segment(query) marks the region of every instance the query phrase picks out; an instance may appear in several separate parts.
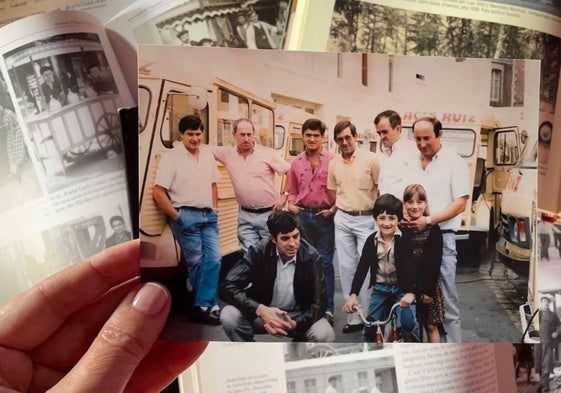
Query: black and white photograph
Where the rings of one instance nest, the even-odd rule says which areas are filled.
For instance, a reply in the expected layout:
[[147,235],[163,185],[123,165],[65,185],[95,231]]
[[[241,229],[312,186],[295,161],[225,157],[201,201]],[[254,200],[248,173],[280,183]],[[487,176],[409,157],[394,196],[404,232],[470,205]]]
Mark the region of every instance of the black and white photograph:
[[536,241],[538,245],[538,287],[539,291],[536,300],[539,312],[539,343],[536,347],[535,360],[535,369],[541,380],[543,391],[561,392],[561,359],[559,355],[561,346],[561,287],[558,278],[561,273],[561,220],[558,214],[542,212],[538,222],[538,236]]
[[56,35],[24,45],[3,55],[8,71],[9,81],[17,99],[16,105],[25,122],[25,139],[29,144],[27,152],[35,162],[38,176],[47,192],[52,192],[100,174],[123,169],[123,159],[116,159],[123,152],[119,118],[116,110],[122,103],[116,84],[98,36],[93,33],[74,33]]
[[[168,285],[176,302],[162,336],[169,339],[207,339],[225,341],[277,341],[279,335],[296,341],[517,342],[523,334],[518,308],[527,300],[532,248],[531,217],[536,185],[539,62],[528,60],[503,60],[324,53],[259,51],[219,48],[139,46],[139,62],[151,63],[150,73],[139,75],[141,130],[139,137],[141,275],[144,280],[156,279]],[[374,203],[403,203],[405,186],[421,181],[414,166],[399,169],[381,164],[388,142],[381,130],[385,116],[400,118],[399,134],[411,147],[404,162],[429,155],[417,136],[416,122],[437,118],[442,128],[435,145],[452,150],[459,169],[453,176],[463,184],[460,199],[463,209],[454,215],[454,224],[441,230],[448,246],[431,259],[433,268],[451,263],[451,270],[426,279],[434,283],[445,275],[455,283],[439,297],[445,317],[427,319],[409,307],[385,308],[374,318],[372,308],[379,297],[369,296],[368,281],[358,269],[361,252],[372,252],[364,243],[375,232]],[[347,151],[373,158],[369,174],[357,189],[341,186],[335,165],[323,166],[323,204],[309,211],[312,223],[320,215],[326,219],[317,226],[327,232],[318,237],[328,242],[325,248],[304,224],[305,203],[291,204],[289,198],[298,196],[298,189],[284,176],[309,149],[323,151],[336,163]],[[275,275],[266,276],[264,266],[274,265],[277,251],[280,258],[296,256],[296,260],[309,261],[306,286],[301,286],[298,268],[291,277],[296,307],[287,303],[281,330],[269,329],[267,311],[279,309],[270,297],[275,287]],[[185,149],[200,157],[196,169],[177,163]],[[173,179],[200,192],[200,201],[185,199]],[[386,322],[386,327],[363,329],[365,322],[355,310],[360,304],[366,318]],[[304,134],[311,118],[318,130],[314,138]],[[378,199],[374,184],[390,196]],[[393,192],[388,179],[403,181]],[[366,202],[356,202],[364,186]],[[426,192],[429,203],[440,194]],[[398,294],[383,300],[400,303]],[[337,198],[334,203],[326,189],[333,190]],[[431,218],[439,206],[430,204]],[[252,166],[255,156],[264,164]],[[243,150],[250,161],[239,159]],[[196,230],[185,229],[197,221]],[[219,60],[228,57],[228,65]]]
[[[332,344],[310,343],[285,344],[285,359],[286,393],[303,393],[307,392],[330,393],[398,393],[394,355],[390,352],[371,352],[365,349],[362,344]],[[331,353],[322,353],[320,347],[331,347]]]
[[6,82],[1,74],[0,77],[0,203],[6,211],[22,203],[31,201],[42,196],[43,194],[31,161],[27,146],[24,139],[24,135],[16,114],[14,106],[9,94]]
[[544,43],[549,35],[538,31],[520,27],[479,20],[421,12],[374,4],[368,1],[355,0],[351,1],[335,0],[328,40],[327,50],[340,51],[379,52],[391,54],[435,56],[455,56],[497,58],[528,58],[545,59],[546,53]]
[[151,29],[155,28],[160,36],[161,43],[165,45],[180,45],[233,47],[257,49],[282,49],[291,4],[291,0],[211,0],[189,0],[160,14],[144,24],[137,26],[133,33],[137,36],[138,42],[146,42],[141,39],[145,33]]

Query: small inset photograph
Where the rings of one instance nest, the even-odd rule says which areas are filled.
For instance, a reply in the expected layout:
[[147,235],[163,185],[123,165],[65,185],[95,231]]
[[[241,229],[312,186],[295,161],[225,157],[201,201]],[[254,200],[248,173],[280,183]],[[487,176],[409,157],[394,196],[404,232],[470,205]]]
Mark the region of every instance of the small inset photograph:
[[539,376],[541,383],[541,388],[540,392],[561,392],[561,358],[559,354],[561,337],[561,323],[560,319],[561,311],[561,286],[557,286],[557,289],[551,288],[539,292],[539,335],[540,343],[535,345],[534,358],[535,371]]
[[186,2],[159,15],[143,25],[137,27],[134,32],[137,37],[142,35],[147,28],[156,29],[162,44],[171,45],[211,46],[262,49],[282,49],[289,14],[291,1],[285,0],[251,0],[213,1],[211,5],[203,5],[208,2],[191,0]]
[[124,169],[123,159],[115,159],[123,152],[120,124],[117,108],[122,104],[116,84],[98,36],[92,33],[75,33],[58,35],[29,43],[5,54],[4,58],[8,71],[8,81],[16,95],[15,109],[21,113],[26,125],[24,132],[29,145],[27,152],[35,161],[37,172],[47,191],[52,192],[103,173]]
[[398,393],[398,389],[395,366],[395,358],[386,352],[374,352],[364,349],[361,344],[315,343],[294,343],[285,345],[285,369],[287,392],[316,392],[335,393],[344,392],[367,393]]
[[128,241],[133,239],[132,233],[130,229],[130,223],[128,226],[124,219],[125,215],[122,213],[111,216],[108,221],[108,235],[105,241],[106,248],[108,248]]

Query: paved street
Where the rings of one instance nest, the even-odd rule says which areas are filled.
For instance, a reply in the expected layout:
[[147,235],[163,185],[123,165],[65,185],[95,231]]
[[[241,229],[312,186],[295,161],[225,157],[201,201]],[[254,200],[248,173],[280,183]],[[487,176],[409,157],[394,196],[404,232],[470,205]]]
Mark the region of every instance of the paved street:
[[[461,305],[463,342],[520,342],[522,335],[519,318],[518,309],[519,305],[524,303],[527,292],[526,281],[508,268],[496,258],[496,252],[491,252],[482,262],[480,268],[458,266],[456,279]],[[183,304],[180,310],[176,308],[164,333],[167,339],[188,339],[200,333],[203,326],[187,322]],[[349,334],[343,334],[342,329],[346,321],[346,316],[340,311],[344,300],[339,281],[337,276],[335,304],[336,311],[335,326],[337,342],[360,342],[360,332]],[[228,340],[220,326],[204,326],[206,339],[214,340]],[[258,337],[260,341],[277,341],[277,339],[263,335]]]

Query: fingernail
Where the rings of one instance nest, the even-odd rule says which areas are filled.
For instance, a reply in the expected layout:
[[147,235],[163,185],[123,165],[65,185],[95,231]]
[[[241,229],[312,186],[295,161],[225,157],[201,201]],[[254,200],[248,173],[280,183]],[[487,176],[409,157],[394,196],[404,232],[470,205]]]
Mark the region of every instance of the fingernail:
[[132,303],[133,307],[142,312],[151,315],[156,314],[161,311],[168,301],[168,292],[161,286],[155,283],[147,283],[138,291]]

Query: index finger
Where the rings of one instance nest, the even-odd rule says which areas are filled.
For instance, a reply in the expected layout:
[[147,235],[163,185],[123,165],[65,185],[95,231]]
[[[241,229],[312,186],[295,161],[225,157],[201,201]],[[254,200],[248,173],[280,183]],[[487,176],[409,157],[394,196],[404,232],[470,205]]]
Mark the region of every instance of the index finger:
[[29,350],[45,340],[73,313],[90,304],[111,289],[139,275],[139,241],[131,241],[103,251],[46,279],[0,307],[0,345],[19,350]]

